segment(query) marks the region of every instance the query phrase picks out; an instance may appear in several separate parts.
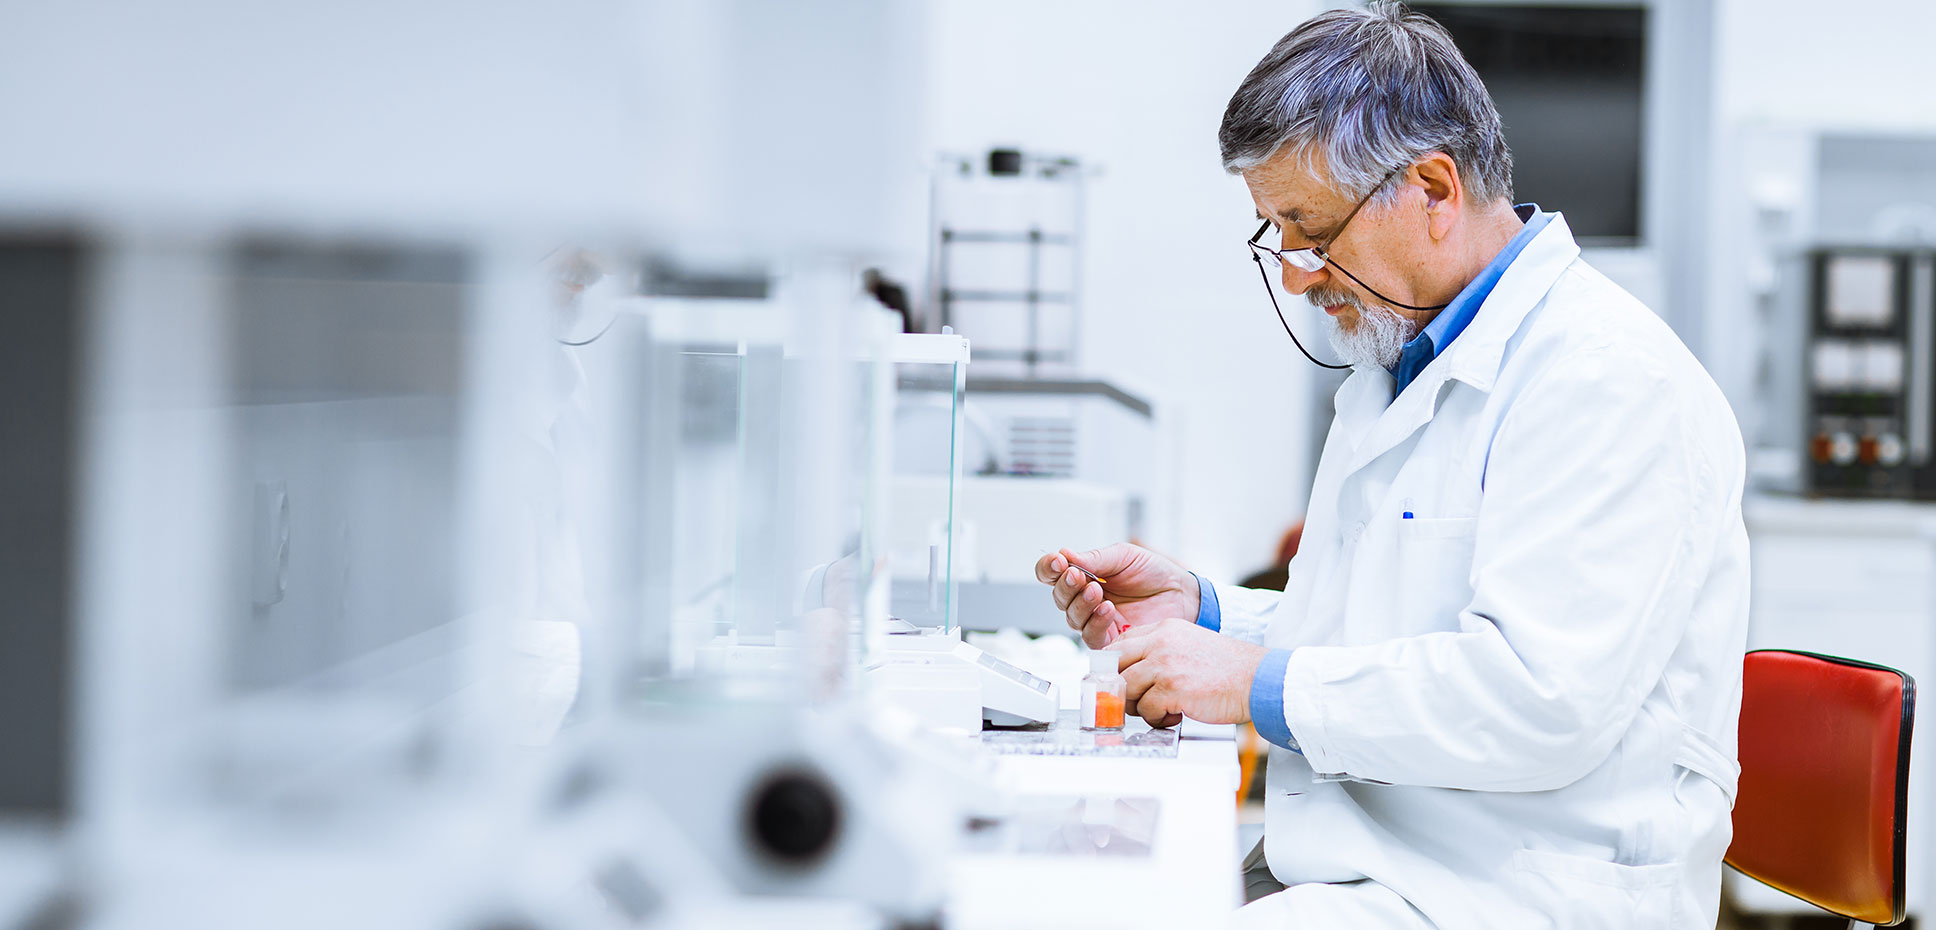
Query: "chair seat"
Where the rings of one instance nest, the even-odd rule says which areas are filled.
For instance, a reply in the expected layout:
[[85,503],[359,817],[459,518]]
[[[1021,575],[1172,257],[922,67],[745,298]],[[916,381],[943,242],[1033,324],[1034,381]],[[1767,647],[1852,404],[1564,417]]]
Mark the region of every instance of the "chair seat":
[[1905,917],[1903,849],[1906,831],[1906,788],[1914,699],[1914,681],[1898,671],[1881,666],[1803,652],[1765,650],[1748,653],[1745,663],[1739,737],[1740,787],[1733,815],[1734,837],[1725,861],[1746,875],[1846,918],[1882,925],[1898,923]]

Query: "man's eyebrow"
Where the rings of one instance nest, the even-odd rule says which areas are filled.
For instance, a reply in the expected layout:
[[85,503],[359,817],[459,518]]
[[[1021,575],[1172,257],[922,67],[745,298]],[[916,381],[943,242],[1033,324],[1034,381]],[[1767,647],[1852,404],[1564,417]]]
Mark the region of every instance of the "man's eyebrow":
[[[1285,221],[1292,225],[1302,226],[1307,216],[1300,207],[1292,207],[1286,215]],[[1257,220],[1275,223],[1279,221],[1262,213],[1261,209],[1256,209]]]

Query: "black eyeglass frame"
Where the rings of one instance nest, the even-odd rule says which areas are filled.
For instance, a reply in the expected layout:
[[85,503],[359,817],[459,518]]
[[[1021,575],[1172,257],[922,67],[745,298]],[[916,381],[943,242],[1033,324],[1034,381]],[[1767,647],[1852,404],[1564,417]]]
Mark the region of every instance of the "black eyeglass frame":
[[1288,253],[1307,252],[1316,256],[1324,263],[1334,268],[1382,302],[1403,309],[1423,312],[1441,310],[1450,304],[1423,306],[1406,304],[1387,297],[1364,282],[1332,258],[1327,249],[1341,239],[1349,223],[1380,190],[1409,165],[1392,169],[1356,203],[1326,242],[1296,249],[1274,249],[1261,245],[1259,241],[1273,224],[1267,218],[1247,243],[1280,323],[1302,353],[1315,364],[1328,369],[1343,370],[1352,366],[1320,362],[1305,348],[1288,325],[1270,284],[1269,273],[1264,269],[1266,255],[1270,256],[1270,262],[1274,267],[1287,262],[1303,270],[1302,265],[1287,258]]

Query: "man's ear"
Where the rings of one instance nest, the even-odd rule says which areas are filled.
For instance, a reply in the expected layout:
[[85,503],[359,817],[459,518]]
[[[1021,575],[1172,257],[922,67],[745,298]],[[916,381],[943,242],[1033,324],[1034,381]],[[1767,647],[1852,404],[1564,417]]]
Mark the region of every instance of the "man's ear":
[[1432,152],[1417,161],[1410,169],[1410,182],[1421,188],[1428,222],[1428,232],[1434,240],[1442,240],[1450,233],[1465,205],[1463,186],[1456,163],[1444,152]]

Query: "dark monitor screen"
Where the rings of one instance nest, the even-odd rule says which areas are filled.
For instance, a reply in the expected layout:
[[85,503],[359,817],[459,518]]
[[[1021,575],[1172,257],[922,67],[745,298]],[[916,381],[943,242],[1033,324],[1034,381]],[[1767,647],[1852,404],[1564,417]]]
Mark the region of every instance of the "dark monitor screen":
[[1514,158],[1515,202],[1537,202],[1543,209],[1563,212],[1575,236],[1611,244],[1634,244],[1640,239],[1644,138],[1643,105],[1647,10],[1639,5],[1575,7],[1460,3],[1412,5],[1444,25],[1494,96]]

